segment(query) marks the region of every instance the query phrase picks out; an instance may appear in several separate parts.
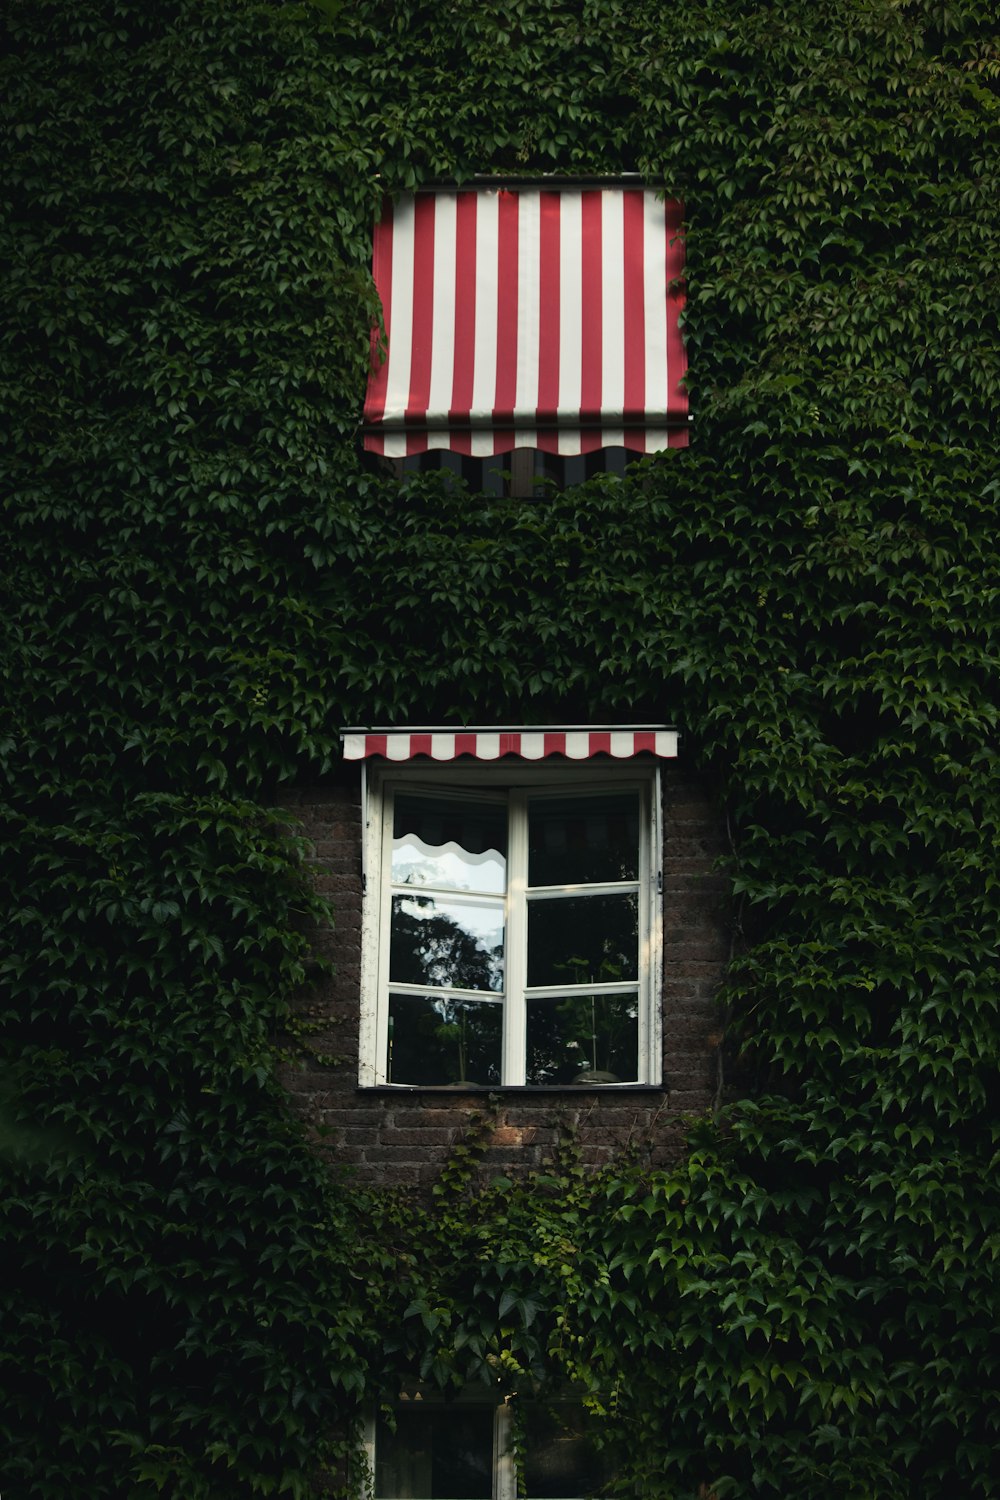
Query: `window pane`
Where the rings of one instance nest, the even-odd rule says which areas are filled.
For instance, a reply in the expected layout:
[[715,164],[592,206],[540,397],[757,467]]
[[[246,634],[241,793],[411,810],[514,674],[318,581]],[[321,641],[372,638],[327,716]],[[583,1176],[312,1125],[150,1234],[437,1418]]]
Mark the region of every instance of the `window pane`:
[[529,885],[534,886],[608,882],[638,879],[639,843],[639,798],[635,792],[614,795],[567,798],[532,798],[529,803]]
[[435,1407],[419,1403],[412,1409],[397,1409],[395,1433],[381,1416],[376,1427],[375,1500],[491,1500],[492,1490],[494,1410],[485,1408]]
[[585,1414],[579,1407],[556,1407],[528,1406],[523,1411],[524,1429],[524,1492],[528,1500],[568,1500],[594,1493],[607,1479],[606,1465],[587,1435]]
[[398,793],[394,805],[392,879],[395,884],[442,887],[491,894],[504,893],[507,843],[506,806],[472,804]]
[[528,901],[528,986],[599,983],[633,980],[637,977],[638,938],[638,900],[635,892],[621,895],[578,896]]
[[536,998],[527,1000],[527,1083],[532,1084],[591,1084],[633,1082],[638,1079],[638,994],[574,995],[545,999]]
[[390,982],[499,992],[503,986],[504,906],[499,902],[435,897],[415,894],[393,896],[390,947]]
[[499,1084],[502,1028],[502,1004],[497,1001],[474,1001],[435,996],[416,996],[393,993],[389,998],[387,1082],[429,1086],[462,1083]]

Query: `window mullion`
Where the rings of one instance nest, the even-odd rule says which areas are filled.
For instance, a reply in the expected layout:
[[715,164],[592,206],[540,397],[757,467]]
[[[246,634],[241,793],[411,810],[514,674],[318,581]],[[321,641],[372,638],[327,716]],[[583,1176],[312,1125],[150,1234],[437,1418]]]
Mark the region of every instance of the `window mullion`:
[[389,1081],[389,961],[392,905],[389,875],[392,865],[393,806],[395,793],[387,789],[381,801],[382,818],[379,841],[380,853],[380,869],[390,890],[389,898],[381,902],[379,916],[377,975],[376,1053],[376,1083],[383,1084]]
[[526,1030],[525,995],[527,972],[527,908],[526,904],[528,852],[527,797],[524,789],[515,789],[510,792],[508,838],[507,946],[505,972],[505,1002],[503,1064],[503,1083],[508,1086],[523,1084],[525,1075]]
[[495,1412],[493,1482],[495,1500],[516,1500],[517,1486],[515,1460],[513,1450],[512,1414],[509,1404],[505,1401],[498,1406]]
[[646,961],[642,968],[644,987],[642,1009],[646,1039],[646,1082],[659,1085],[662,1075],[662,932],[663,928],[662,889],[663,839],[661,773],[658,765],[644,795],[649,802],[649,814],[643,819],[645,858],[643,873],[648,893],[647,908]]

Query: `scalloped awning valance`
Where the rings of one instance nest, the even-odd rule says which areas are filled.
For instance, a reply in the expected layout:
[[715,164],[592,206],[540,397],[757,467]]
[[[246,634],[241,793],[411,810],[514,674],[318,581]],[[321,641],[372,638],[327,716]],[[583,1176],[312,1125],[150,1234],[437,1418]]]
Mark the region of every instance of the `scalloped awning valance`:
[[574,728],[466,729],[421,728],[381,730],[354,729],[343,732],[345,760],[357,760],[378,757],[393,761],[404,761],[423,756],[438,761],[448,761],[463,756],[492,761],[509,755],[527,760],[541,760],[553,754],[580,761],[603,753],[622,760],[646,753],[662,758],[676,758],[678,751],[678,731],[662,726],[583,726]]

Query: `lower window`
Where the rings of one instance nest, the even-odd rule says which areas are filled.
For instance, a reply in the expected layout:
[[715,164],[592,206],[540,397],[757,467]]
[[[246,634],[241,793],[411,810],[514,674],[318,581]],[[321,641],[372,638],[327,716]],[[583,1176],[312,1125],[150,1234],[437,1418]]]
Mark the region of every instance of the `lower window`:
[[414,1395],[401,1397],[373,1421],[369,1434],[369,1458],[374,1476],[374,1500],[523,1500],[580,1500],[599,1491],[607,1478],[602,1460],[588,1435],[585,1413],[579,1405],[568,1403],[518,1403],[516,1414],[513,1405],[469,1394],[451,1402]]
[[659,1041],[657,984],[656,773],[590,765],[585,772],[480,768],[375,773],[369,785],[368,958],[362,1042],[362,1083],[414,1086],[599,1086],[659,1083]]

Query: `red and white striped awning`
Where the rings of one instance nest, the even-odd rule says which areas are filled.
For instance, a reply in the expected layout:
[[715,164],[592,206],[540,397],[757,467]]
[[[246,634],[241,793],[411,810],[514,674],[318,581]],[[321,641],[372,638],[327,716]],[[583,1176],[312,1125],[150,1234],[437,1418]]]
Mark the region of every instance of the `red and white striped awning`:
[[644,453],[687,444],[688,403],[680,383],[687,366],[678,320],[683,304],[682,206],[642,188],[475,188],[410,194],[387,206],[374,234],[374,278],[382,301],[388,354],[380,364],[376,330],[364,419],[366,449],[394,458],[441,447],[479,458],[525,446],[569,456],[617,445]]
[[379,757],[392,761],[406,761],[423,755],[437,761],[449,761],[464,756],[488,761],[510,755],[532,761],[556,755],[579,761],[602,753],[622,760],[646,753],[662,758],[676,758],[678,751],[678,731],[664,727],[632,727],[553,729],[521,729],[517,730],[471,729],[454,731],[442,729],[352,730],[343,732],[344,758],[348,761]]

